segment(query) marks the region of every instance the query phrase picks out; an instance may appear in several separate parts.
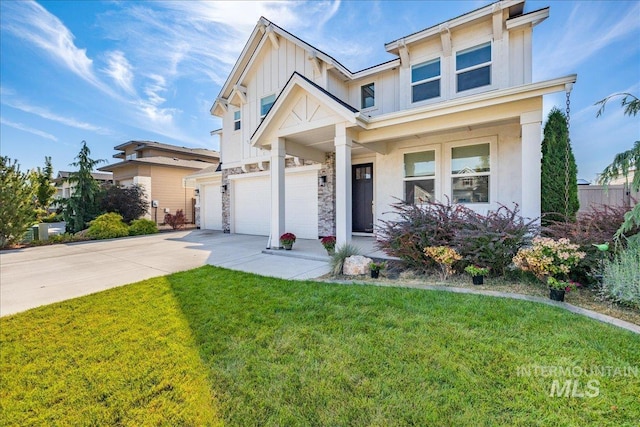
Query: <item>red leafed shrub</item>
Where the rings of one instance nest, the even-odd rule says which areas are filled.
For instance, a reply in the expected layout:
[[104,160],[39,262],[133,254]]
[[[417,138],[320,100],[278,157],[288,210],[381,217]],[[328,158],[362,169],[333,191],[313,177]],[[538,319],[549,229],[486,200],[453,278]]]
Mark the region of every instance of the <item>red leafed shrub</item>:
[[179,229],[184,227],[185,223],[185,216],[182,209],[177,210],[175,216],[169,213],[165,214],[164,222],[168,225],[170,225],[174,230]]
[[[623,248],[626,239],[620,239],[617,245],[613,243],[613,237],[624,220],[624,214],[630,209],[626,207],[604,206],[594,207],[591,212],[579,214],[575,222],[554,221],[542,228],[542,235],[556,239],[568,238],[571,242],[580,245],[580,250],[587,254],[572,272],[572,278],[582,283],[595,283],[596,279],[594,276],[601,274],[601,262],[604,256],[611,260],[616,252]],[[610,243],[608,251],[604,253],[592,245],[606,243]],[[636,227],[626,234],[630,236],[640,232],[640,227]]]

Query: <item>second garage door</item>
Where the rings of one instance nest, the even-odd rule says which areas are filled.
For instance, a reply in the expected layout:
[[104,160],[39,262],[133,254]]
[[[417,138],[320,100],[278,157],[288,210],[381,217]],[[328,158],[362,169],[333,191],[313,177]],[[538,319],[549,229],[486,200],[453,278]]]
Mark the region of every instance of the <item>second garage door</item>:
[[[285,231],[294,233],[298,238],[316,239],[318,235],[317,171],[311,171],[287,173],[285,179]],[[235,179],[233,185],[233,215],[234,229],[236,233],[268,236],[270,231],[270,176],[265,176]]]

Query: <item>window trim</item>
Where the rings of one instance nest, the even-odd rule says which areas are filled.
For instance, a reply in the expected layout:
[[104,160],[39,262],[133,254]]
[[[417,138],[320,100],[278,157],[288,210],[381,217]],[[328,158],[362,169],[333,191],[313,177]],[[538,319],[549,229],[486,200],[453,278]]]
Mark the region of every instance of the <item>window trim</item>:
[[[370,81],[369,83],[359,85],[360,91],[360,103],[361,111],[368,111],[373,110],[377,108],[376,86],[377,81],[376,83],[375,79],[374,81]],[[363,88],[372,84],[374,89],[373,94],[373,105],[366,107],[363,106]]]
[[[488,39],[482,42],[462,46],[456,50],[453,56],[453,66],[454,76],[453,80],[454,92],[456,95],[461,96],[472,94],[483,91],[488,90],[493,88],[495,84],[494,71],[494,45],[492,39]],[[491,57],[489,61],[478,64],[458,70],[457,68],[458,54],[465,51],[483,47],[486,45],[490,45]],[[489,76],[490,80],[489,84],[466,89],[461,92],[458,88],[458,76],[463,73],[486,67],[489,66]]]
[[[277,97],[275,93],[270,93],[272,94],[265,95],[261,97],[260,98],[260,102],[258,103],[259,113],[260,120],[263,120],[269,112],[273,106]],[[262,113],[262,100],[273,96],[273,101],[271,105],[267,111],[263,114]]]
[[[498,189],[497,136],[493,136],[481,137],[465,140],[455,141],[443,144],[444,152],[443,176],[444,186],[444,192],[453,204],[453,194],[452,181],[454,177],[463,178],[478,176],[489,176],[488,194],[489,198],[488,202],[479,202],[459,203],[470,208],[485,208],[492,209],[496,207],[499,199]],[[460,147],[486,144],[489,143],[489,168],[489,172],[481,172],[466,174],[452,174],[452,149]]]
[[[411,104],[415,104],[428,102],[442,98],[443,87],[442,86],[443,64],[442,57],[438,56],[431,59],[424,60],[411,65],[409,69],[409,80],[410,86],[409,95]],[[418,85],[431,82],[436,80],[440,80],[439,95],[437,96],[420,100],[414,101],[413,96],[413,88]],[[419,66],[435,62],[435,61],[439,61],[440,67],[440,73],[436,76],[414,82],[413,83],[412,78],[413,68]]]
[[[418,181],[431,179],[434,180],[434,185],[433,196],[434,200],[439,200],[441,192],[441,153],[439,145],[425,145],[427,146],[415,147],[408,149],[401,150],[402,158],[402,200],[406,201],[407,199],[405,183],[412,181]],[[435,162],[434,174],[430,176],[406,177],[405,160],[405,155],[424,152],[428,152],[429,151],[434,151],[434,164]]]
[[[241,130],[242,126],[242,114],[240,109],[233,112],[233,130],[234,132],[238,132]],[[239,116],[236,120],[235,114],[236,116],[236,112]],[[238,123],[238,125],[236,128],[236,123]]]

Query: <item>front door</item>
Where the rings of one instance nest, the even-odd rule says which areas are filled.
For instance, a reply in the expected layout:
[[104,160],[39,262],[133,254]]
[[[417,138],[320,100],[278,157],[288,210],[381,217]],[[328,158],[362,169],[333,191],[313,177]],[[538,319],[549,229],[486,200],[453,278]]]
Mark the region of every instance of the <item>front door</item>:
[[352,229],[353,232],[373,232],[373,212],[372,208],[373,200],[373,163],[367,163],[369,164],[352,165]]

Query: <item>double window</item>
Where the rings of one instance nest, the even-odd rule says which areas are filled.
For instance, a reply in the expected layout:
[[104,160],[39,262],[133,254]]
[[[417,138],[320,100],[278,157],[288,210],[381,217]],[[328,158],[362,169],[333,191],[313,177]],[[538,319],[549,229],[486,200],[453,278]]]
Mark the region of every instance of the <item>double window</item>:
[[490,143],[485,143],[481,144],[455,147],[451,147],[451,194],[453,203],[489,203],[490,199],[489,188],[491,168]]
[[371,108],[375,106],[375,83],[369,83],[369,84],[361,86],[361,109]]
[[441,67],[440,58],[414,65],[411,68],[412,102],[417,102],[438,97],[440,96],[441,90],[440,86],[441,74]]
[[273,94],[268,96],[261,98],[260,103],[260,118],[263,119],[267,114],[273,105],[275,101],[275,94]]
[[234,131],[240,130],[241,128],[241,112],[240,110],[233,112],[234,116]]
[[460,51],[456,53],[456,69],[457,91],[460,92],[488,85],[491,85],[491,65],[492,61],[491,42],[489,42],[467,49]]
[[434,200],[435,192],[436,160],[436,155],[435,150],[412,153],[408,153],[404,155],[404,185],[405,201],[410,204],[423,204],[430,200]]

